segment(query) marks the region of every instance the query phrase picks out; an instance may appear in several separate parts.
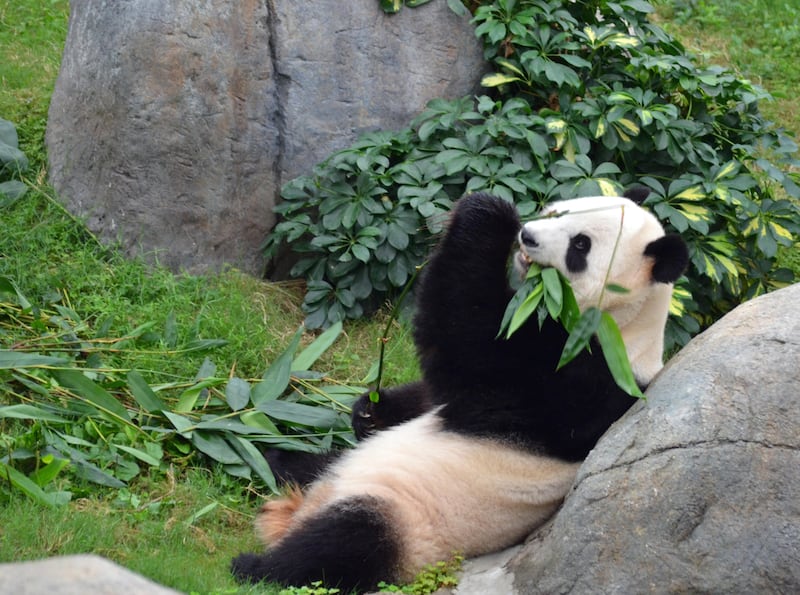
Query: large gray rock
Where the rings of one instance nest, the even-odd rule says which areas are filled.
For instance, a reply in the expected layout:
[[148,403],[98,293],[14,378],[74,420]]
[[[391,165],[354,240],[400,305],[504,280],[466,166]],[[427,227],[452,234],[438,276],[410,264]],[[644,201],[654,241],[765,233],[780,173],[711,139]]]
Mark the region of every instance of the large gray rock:
[[94,555],[74,555],[34,561],[0,564],[0,593],[6,595],[121,595],[178,595],[178,592],[159,585],[104,558]]
[[638,404],[609,430],[581,467],[574,487],[551,525],[534,537],[509,566],[518,593],[800,593],[800,308],[800,283],[741,305],[693,341],[673,358],[647,391],[648,402]]
[[305,172],[335,150],[347,146],[368,129],[401,129],[434,97],[457,97],[475,91],[486,65],[468,18],[456,17],[442,0],[387,17],[375,0],[336,0],[255,2],[251,0],[72,0],[69,32],[49,114],[47,137],[51,182],[72,211],[86,218],[89,228],[104,240],[119,240],[129,252],[150,254],[175,269],[203,270],[229,263],[251,272],[262,271],[259,247],[276,220],[272,211],[282,184]]

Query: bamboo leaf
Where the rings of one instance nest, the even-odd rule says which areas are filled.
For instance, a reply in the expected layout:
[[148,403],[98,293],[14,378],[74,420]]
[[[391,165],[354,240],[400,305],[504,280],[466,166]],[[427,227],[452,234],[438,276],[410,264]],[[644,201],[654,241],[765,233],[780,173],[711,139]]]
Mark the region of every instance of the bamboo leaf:
[[51,431],[45,428],[44,432],[48,445],[47,449],[52,450],[65,457],[69,458],[76,476],[87,481],[115,489],[126,487],[124,482],[104,471],[89,461],[83,453],[70,445],[93,447],[94,445],[86,441],[55,430]]
[[544,285],[539,283],[514,312],[508,326],[507,337],[509,337],[521,327],[536,310],[543,297],[544,291]]
[[266,431],[277,436],[281,436],[281,433],[277,427],[267,415],[260,411],[250,411],[241,414],[240,417],[242,423],[248,426]]
[[174,310],[171,310],[167,315],[165,323],[164,340],[165,344],[168,348],[173,349],[177,346],[178,337],[178,333],[176,317]]
[[11,485],[18,489],[31,499],[40,504],[51,507],[67,503],[72,496],[69,492],[46,493],[33,481],[20,472],[0,461],[0,475],[9,481]]
[[566,342],[557,366],[557,370],[570,362],[582,351],[587,347],[592,337],[600,324],[601,312],[598,308],[593,307],[586,310],[580,317],[574,326]]
[[268,433],[264,430],[257,427],[247,425],[238,419],[229,417],[219,417],[204,420],[196,424],[195,429],[223,431],[252,437],[256,435],[260,436]]
[[37,367],[43,367],[64,366],[70,362],[65,358],[50,356],[46,356],[34,353],[29,353],[3,349],[0,352],[0,369],[15,369]]
[[338,414],[333,410],[325,407],[317,406],[312,406],[280,400],[271,400],[258,405],[257,409],[265,413],[272,418],[281,420],[289,423],[318,428],[329,428],[334,426],[338,419]]
[[549,267],[542,270],[541,275],[544,288],[544,298],[546,307],[551,317],[555,320],[559,320],[563,305],[563,297],[561,280],[557,269]]
[[170,421],[180,435],[185,438],[190,439],[192,435],[192,429],[194,428],[194,424],[188,419],[175,413],[168,411],[163,411],[164,416]]
[[18,404],[8,406],[0,407],[0,418],[9,418],[24,419],[42,421],[47,421],[59,423],[67,423],[69,420],[54,413],[42,409],[34,405],[22,404]]
[[561,280],[563,300],[561,319],[563,325],[567,332],[571,332],[581,316],[581,312],[568,279],[564,275],[558,274]]
[[54,370],[53,375],[60,384],[71,389],[81,397],[85,399],[99,410],[128,425],[133,426],[127,409],[114,397],[104,389],[79,371],[70,369],[71,370]]
[[262,454],[253,444],[246,439],[238,436],[230,436],[228,439],[232,447],[252,470],[259,476],[267,487],[274,493],[280,493],[273,474]]
[[243,464],[243,460],[224,438],[220,433],[199,430],[192,433],[191,441],[194,446],[203,453],[215,461],[224,464]]
[[[503,316],[500,327],[498,331],[497,337],[501,337],[504,333],[508,336],[506,332],[513,316],[520,306],[529,295],[532,290],[531,284],[525,283],[518,289],[509,301]],[[365,382],[369,382],[368,378]]]
[[301,326],[296,332],[290,344],[284,352],[278,357],[264,374],[260,383],[256,384],[251,393],[251,399],[253,404],[257,406],[267,401],[277,399],[286,389],[289,383],[291,376],[291,365],[302,335],[303,329]]
[[151,466],[158,468],[161,464],[161,460],[160,458],[142,450],[127,446],[117,444],[115,447],[133,456],[143,462]]
[[186,525],[192,525],[198,520],[218,507],[218,502],[212,502],[193,514],[185,521]]
[[14,281],[8,277],[0,276],[0,293],[7,293],[16,297],[18,305],[24,310],[28,311],[32,309],[32,306],[28,299],[23,295]]
[[225,389],[225,397],[228,404],[233,411],[238,411],[246,407],[250,400],[251,392],[250,384],[246,381],[237,377],[233,377],[227,382]]
[[229,341],[221,339],[195,339],[182,346],[180,349],[181,352],[193,352],[209,350],[227,345]]
[[58,458],[50,454],[46,454],[41,459],[44,465],[29,475],[29,478],[41,488],[53,481],[60,471],[69,465],[69,460],[65,458]]
[[208,388],[216,386],[224,382],[224,379],[216,378],[207,378],[197,383],[191,387],[182,392],[175,407],[174,411],[181,413],[187,413],[193,411],[198,399]]
[[618,284],[613,283],[609,283],[605,286],[607,290],[613,293],[626,294],[630,293],[630,290],[627,288]]
[[639,398],[645,398],[636,382],[622,337],[616,322],[610,314],[603,312],[600,318],[597,335],[605,359],[612,376],[619,387],[630,395]]
[[167,407],[148,384],[139,372],[135,370],[131,370],[127,375],[128,385],[133,396],[139,404],[144,409],[149,413],[153,413],[165,410]]
[[295,358],[291,366],[291,371],[308,371],[321,355],[325,353],[341,334],[344,324],[340,321],[334,324],[321,334],[307,347],[299,354]]

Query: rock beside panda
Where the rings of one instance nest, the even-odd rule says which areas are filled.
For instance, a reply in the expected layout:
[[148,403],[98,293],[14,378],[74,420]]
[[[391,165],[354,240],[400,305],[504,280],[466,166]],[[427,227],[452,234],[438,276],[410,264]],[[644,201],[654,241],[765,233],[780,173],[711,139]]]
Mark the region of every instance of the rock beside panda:
[[0,564],[0,593],[21,595],[48,593],[52,595],[114,595],[123,593],[127,595],[179,595],[179,592],[159,585],[98,555],[88,554],[80,554],[23,562]]
[[432,98],[457,98],[475,93],[487,66],[468,16],[459,17],[441,1],[387,16],[375,0],[255,1],[222,0],[195,2],[152,0],[105,2],[71,0],[69,31],[48,117],[47,136],[50,181],[71,212],[80,216],[99,238],[176,270],[202,271],[231,265],[257,275],[265,268],[260,247],[275,222],[274,208],[282,185],[371,130],[404,129]]
[[551,523],[534,535],[504,570],[513,576],[513,593],[593,593],[698,592],[739,593],[800,592],[800,346],[800,287],[800,283],[742,304],[676,354],[648,389],[646,403],[638,403],[610,429],[586,460],[565,503]]

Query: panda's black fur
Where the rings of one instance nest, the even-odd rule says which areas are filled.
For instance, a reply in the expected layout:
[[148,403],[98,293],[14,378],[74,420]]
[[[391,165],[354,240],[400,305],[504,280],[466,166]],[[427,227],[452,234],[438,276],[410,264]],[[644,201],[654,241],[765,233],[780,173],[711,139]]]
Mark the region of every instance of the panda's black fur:
[[[521,227],[514,205],[483,193],[462,198],[454,208],[449,226],[425,268],[418,292],[414,331],[423,380],[382,391],[377,405],[364,396],[354,406],[353,423],[358,436],[367,439],[326,468],[312,466],[315,481],[301,494],[265,506],[264,523],[273,542],[263,554],[242,554],[233,561],[233,573],[244,582],[265,580],[298,585],[320,580],[343,589],[374,589],[379,581],[407,581],[423,564],[435,562],[457,551],[470,557],[517,541],[554,511],[569,486],[577,466],[611,424],[635,402],[614,383],[598,345],[555,372],[567,334],[560,322],[531,320],[508,339],[497,338],[501,320],[513,292],[508,281],[507,264]],[[647,245],[654,263],[652,283],[670,283],[680,275],[688,259],[684,244],[671,235]],[[492,481],[513,481],[521,474],[518,490],[529,490],[533,503],[529,513],[504,513],[516,505],[496,501],[507,487]],[[285,458],[287,469],[305,460]],[[287,471],[287,480],[302,473]]]

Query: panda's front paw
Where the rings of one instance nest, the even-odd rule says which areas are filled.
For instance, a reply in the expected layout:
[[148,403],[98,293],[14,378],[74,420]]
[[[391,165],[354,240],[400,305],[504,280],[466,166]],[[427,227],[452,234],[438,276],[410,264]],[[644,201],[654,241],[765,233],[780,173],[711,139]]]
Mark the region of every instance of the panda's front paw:
[[359,397],[359,399],[352,405],[351,423],[357,439],[362,440],[375,432],[377,427],[375,412],[375,405],[370,398],[370,393],[365,393]]

